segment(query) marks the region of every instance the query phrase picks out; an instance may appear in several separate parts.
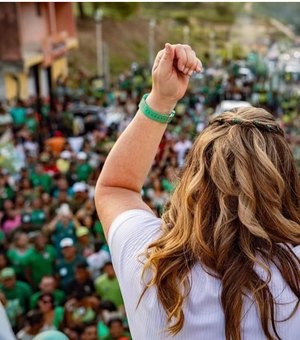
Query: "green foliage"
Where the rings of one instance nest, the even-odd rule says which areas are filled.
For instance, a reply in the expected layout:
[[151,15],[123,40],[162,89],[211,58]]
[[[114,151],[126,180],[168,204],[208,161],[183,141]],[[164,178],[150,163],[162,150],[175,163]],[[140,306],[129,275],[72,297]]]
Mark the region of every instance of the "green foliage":
[[132,61],[128,58],[122,57],[121,58],[119,54],[112,54],[110,58],[111,72],[115,76],[129,69]]
[[180,14],[180,13],[176,15],[174,15],[174,21],[175,19],[177,23],[181,25],[187,25],[189,22],[189,18],[184,14]]
[[138,61],[139,60],[143,60],[147,61],[148,53],[148,46],[147,44],[145,45],[144,41],[135,40],[129,45],[129,49],[136,55]]
[[[189,41],[205,65],[209,60],[209,47],[211,43],[210,33],[214,32],[215,53],[217,58],[227,58],[229,54],[236,58],[244,57],[248,46],[237,42],[229,45],[234,25],[239,18],[246,15],[256,23],[263,18],[278,17],[278,19],[300,27],[300,23],[297,14],[300,10],[300,4],[268,3],[261,3],[253,4],[251,13],[245,13],[245,3],[223,3],[217,2],[201,3],[189,2],[169,3],[159,2],[129,3],[86,2],[74,5],[75,12],[78,16],[88,19],[79,22],[80,40],[80,57],[77,64],[83,65],[93,73],[96,68],[96,54],[94,41],[91,37],[95,30],[93,18],[97,9],[102,8],[105,18],[103,26],[103,38],[109,47],[109,55],[110,69],[112,77],[129,68],[132,61],[144,64],[148,64],[148,24],[150,19],[156,19],[155,38],[156,53],[166,40],[171,43],[183,43],[183,27],[187,25],[190,29]],[[274,39],[276,31],[271,33]],[[121,25],[119,20],[124,20]]]
[[102,5],[99,7],[103,8],[104,12],[106,16],[118,19],[123,19],[128,18],[136,14],[140,6],[140,4],[135,2],[124,2],[120,3],[99,3]]
[[100,8],[103,10],[105,17],[116,19],[125,19],[130,17],[136,14],[140,7],[140,3],[127,2],[117,3],[109,2],[111,3],[101,2],[82,2],[77,4],[75,8],[75,13],[82,18],[86,16],[90,17],[94,16],[97,9]]
[[208,21],[222,23],[232,23],[235,17],[242,7],[243,3],[215,3],[217,2],[209,3],[184,3],[180,2],[176,3],[162,3],[148,3],[146,2],[141,4],[141,12],[146,15],[151,16],[162,18],[171,18],[180,22],[184,24],[192,17]]
[[273,17],[289,25],[294,26],[296,32],[300,33],[300,22],[299,18],[300,8],[300,2],[290,3],[292,2],[286,3],[282,2],[278,3],[274,2],[275,3],[267,3],[263,2],[261,3],[254,3],[253,5],[255,12],[260,13],[258,14],[263,14],[268,17]]

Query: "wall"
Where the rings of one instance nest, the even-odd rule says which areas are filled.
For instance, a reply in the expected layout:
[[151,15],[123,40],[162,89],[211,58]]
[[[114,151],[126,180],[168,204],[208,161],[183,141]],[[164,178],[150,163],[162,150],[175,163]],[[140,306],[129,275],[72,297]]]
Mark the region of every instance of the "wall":
[[0,45],[0,61],[16,61],[21,59],[21,52],[19,34],[18,18],[17,3],[12,3],[6,2],[8,3],[1,3],[0,18],[0,32],[5,34],[1,34]]
[[55,86],[55,83],[58,77],[62,75],[64,77],[66,77],[68,73],[68,68],[67,59],[65,56],[54,61],[51,67],[52,67],[52,82]]
[[48,34],[49,27],[48,8],[48,3],[19,3],[20,8],[19,13],[20,28],[22,45],[24,46],[28,45],[37,44],[38,46],[42,44],[45,38]]
[[60,2],[60,3],[56,2],[55,5],[56,22],[57,32],[63,31],[67,31],[69,37],[76,37],[75,18],[73,14],[73,4],[71,3]]
[[[18,86],[16,81],[12,76],[11,74],[6,74],[4,78],[6,94],[5,97],[9,100],[14,99],[17,97],[18,93]],[[28,81],[27,74],[23,73],[20,73],[16,75],[19,85],[19,90],[20,98],[25,100],[28,96]]]

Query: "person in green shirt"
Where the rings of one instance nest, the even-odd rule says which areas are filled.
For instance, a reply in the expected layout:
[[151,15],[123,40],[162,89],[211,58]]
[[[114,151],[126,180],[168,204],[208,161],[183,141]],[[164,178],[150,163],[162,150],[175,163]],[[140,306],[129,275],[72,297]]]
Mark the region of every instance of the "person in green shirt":
[[168,166],[165,171],[165,178],[162,179],[161,184],[163,190],[169,193],[173,192],[175,188],[176,173],[175,172],[174,168],[170,166]]
[[94,236],[90,233],[88,228],[84,226],[78,226],[76,230],[77,241],[77,245],[76,243],[78,253],[86,257],[90,256],[90,255],[94,254],[95,250],[95,241]]
[[38,163],[35,167],[35,171],[31,174],[30,179],[32,184],[34,188],[39,187],[40,187],[45,191],[49,193],[51,192],[52,186],[52,180],[51,176],[44,172],[44,170],[42,164]]
[[97,327],[98,326],[94,323],[90,323],[85,325],[84,325],[80,331],[79,338],[79,340],[98,340]]
[[1,210],[4,209],[5,201],[14,199],[15,195],[15,192],[8,182],[6,178],[4,176],[0,176],[0,208]]
[[124,339],[130,340],[131,338],[130,333],[126,331],[125,331],[122,320],[119,318],[113,318],[108,321],[108,327],[110,332],[109,335],[106,336],[102,339],[105,340],[117,340],[122,338],[122,340]]
[[25,123],[29,131],[33,134],[35,134],[37,132],[38,126],[38,122],[36,118],[35,113],[33,109],[29,108],[26,113],[26,123]]
[[44,224],[46,220],[46,217],[45,212],[42,208],[42,202],[40,198],[34,198],[32,202],[31,222],[31,224],[34,230],[41,229],[41,228]]
[[30,299],[30,309],[33,309],[37,307],[38,301],[41,295],[44,294],[52,294],[53,296],[55,305],[57,306],[61,305],[62,306],[65,300],[65,296],[64,292],[56,288],[57,284],[56,280],[54,276],[49,276],[47,275],[42,278],[40,282],[39,287],[40,290],[32,295]]
[[103,267],[103,270],[104,274],[100,275],[95,281],[95,288],[98,295],[100,296],[101,300],[107,300],[113,302],[118,309],[122,309],[124,304],[120,289],[119,284],[114,271],[113,266],[111,262],[107,262]]
[[14,235],[13,239],[13,243],[9,250],[7,252],[7,256],[10,261],[10,262],[13,267],[18,278],[24,278],[24,261],[31,250],[31,246],[30,246],[27,234],[23,232],[16,232]]
[[87,159],[88,157],[86,153],[84,152],[79,152],[77,156],[78,162],[78,164],[75,170],[77,177],[77,181],[82,181],[86,182],[91,174],[93,170],[91,166],[88,164]]
[[40,233],[35,236],[34,241],[34,246],[24,260],[24,266],[26,267],[25,272],[27,280],[31,283],[33,287],[37,288],[43,276],[51,275],[53,273],[55,258],[56,260],[56,253],[55,249],[52,245],[48,245],[45,236]]
[[0,291],[2,291],[7,301],[14,304],[18,308],[24,313],[26,312],[29,305],[29,301],[31,294],[32,296],[32,291],[30,287],[27,283],[16,280],[16,275],[14,269],[10,267],[6,267],[1,271],[0,278],[1,281],[0,286]]
[[0,246],[1,248],[5,245],[6,241],[6,236],[4,232],[2,231],[4,230],[0,230]]
[[106,244],[107,243],[106,240],[104,233],[104,231],[101,223],[100,220],[96,219],[93,226],[93,230],[96,238],[101,240],[102,242]]
[[14,125],[16,126],[20,126],[25,124],[26,122],[26,109],[24,106],[24,105],[21,100],[18,100],[17,104],[12,109],[11,107],[10,113],[12,117]]
[[86,183],[84,182],[75,182],[72,188],[74,195],[70,202],[70,206],[73,212],[75,213],[85,205],[87,200],[88,200],[88,187]]
[[54,327],[54,328],[59,330],[62,325],[64,317],[64,307],[60,306],[55,306],[55,303],[53,294],[49,293],[45,293],[41,294],[38,300],[38,309],[43,313],[44,319],[44,327],[46,328],[50,328]]
[[49,233],[52,233],[51,240],[57,252],[58,257],[61,258],[62,256],[62,249],[59,243],[65,238],[71,238],[75,243],[76,239],[76,228],[80,225],[78,221],[71,211],[68,204],[63,203],[57,211],[55,216],[44,229]]
[[58,277],[60,282],[60,286],[63,291],[67,291],[69,285],[75,278],[75,269],[78,264],[87,263],[84,257],[76,253],[76,249],[74,245],[74,242],[72,238],[63,238],[60,243],[60,247],[62,248],[63,258],[58,260],[56,268],[56,273],[58,273]]

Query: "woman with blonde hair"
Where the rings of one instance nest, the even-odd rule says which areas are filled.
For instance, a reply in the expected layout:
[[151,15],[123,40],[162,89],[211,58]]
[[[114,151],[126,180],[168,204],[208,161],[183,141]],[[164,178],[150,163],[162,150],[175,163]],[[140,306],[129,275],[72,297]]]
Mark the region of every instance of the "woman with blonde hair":
[[121,136],[110,153],[97,182],[95,199],[97,210],[108,240],[114,266],[122,292],[133,339],[146,340],[170,339],[257,340],[270,339],[296,340],[300,338],[300,184],[294,161],[283,132],[277,124],[272,115],[262,109],[251,107],[226,112],[213,120],[197,138],[187,158],[181,177],[162,218],[158,219],[141,199],[141,188],[155,156],[158,146],[178,100],[185,94],[192,71],[200,72],[201,64],[194,51],[187,45],[168,45],[157,54],[153,69],[153,85],[151,93],[142,99],[136,116]]

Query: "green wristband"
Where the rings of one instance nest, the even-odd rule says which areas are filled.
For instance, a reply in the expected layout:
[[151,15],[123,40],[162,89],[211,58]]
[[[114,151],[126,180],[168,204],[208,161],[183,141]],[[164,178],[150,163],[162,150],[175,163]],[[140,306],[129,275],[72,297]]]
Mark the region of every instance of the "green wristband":
[[145,94],[142,98],[139,104],[139,108],[142,113],[150,119],[163,124],[168,124],[172,119],[175,115],[175,110],[174,110],[169,114],[161,114],[151,109],[149,105],[147,104],[146,99],[149,95],[150,94]]

